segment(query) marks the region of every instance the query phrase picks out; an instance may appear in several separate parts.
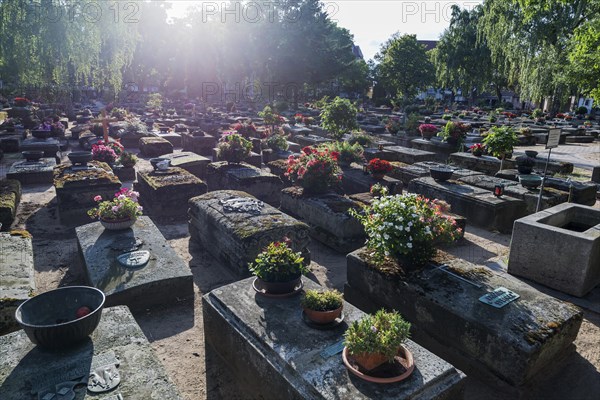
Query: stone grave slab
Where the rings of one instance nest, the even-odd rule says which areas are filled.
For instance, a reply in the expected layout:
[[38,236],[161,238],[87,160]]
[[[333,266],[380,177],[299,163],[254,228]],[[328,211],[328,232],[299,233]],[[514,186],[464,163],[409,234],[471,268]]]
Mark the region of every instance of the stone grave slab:
[[283,183],[279,177],[246,163],[237,164],[225,162],[217,162],[208,164],[207,169],[207,183],[209,191],[220,190],[235,190],[245,192],[257,198],[274,206],[278,207],[281,200],[281,190],[283,187]]
[[[493,177],[485,175],[475,175],[457,179],[457,181],[480,188],[492,192],[496,184],[504,184],[504,195],[524,200],[528,214],[535,213],[536,211],[539,194],[540,189],[528,189],[524,187],[518,182],[513,181],[497,177]],[[545,189],[542,196],[541,207],[548,208],[556,205],[568,201],[568,193],[550,189]]]
[[456,146],[445,143],[440,141],[418,138],[411,141],[412,146],[411,147],[415,149],[432,152],[435,153],[435,161],[445,163],[448,159],[450,155],[456,151]]
[[[0,365],[0,398],[6,400],[41,399],[46,392],[55,394],[65,385],[68,389],[64,395],[55,395],[51,399],[119,399],[182,399],[176,388],[127,307],[104,308],[99,325],[88,340],[72,348],[59,351],[45,351],[31,343],[23,330],[0,337],[0,356],[3,361]],[[87,387],[88,375],[96,368],[113,363],[119,363],[118,369],[121,379],[119,385],[110,392],[101,394],[89,393],[85,387],[72,389],[79,382],[84,382]]]
[[106,163],[95,161],[90,161],[87,167],[64,165],[57,166],[54,170],[54,176],[53,181],[57,196],[59,216],[62,223],[78,224],[90,222],[86,212],[97,204],[93,199],[96,195],[100,195],[104,200],[113,198],[115,193],[121,188],[121,182]]
[[191,133],[187,132],[182,132],[181,134],[183,151],[187,151],[195,153],[201,155],[206,156],[210,156],[214,147],[216,146],[217,141],[216,137],[207,133],[203,131],[196,131]]
[[44,151],[44,157],[51,157],[55,158],[60,163],[60,159],[58,156],[58,152],[61,151],[61,144],[59,140],[54,138],[43,139],[32,138],[23,140],[20,144],[19,151]]
[[36,184],[53,183],[53,170],[56,165],[56,160],[53,158],[41,158],[40,160],[36,161],[19,160],[12,164],[7,174],[7,178],[17,180],[23,184]]
[[294,137],[294,141],[299,144],[302,148],[308,146],[312,146],[327,142],[330,142],[330,140],[323,137],[312,134],[311,134],[307,136],[305,135],[297,135]]
[[18,329],[18,325],[15,319],[15,312],[20,304],[30,298],[33,294],[35,290],[34,270],[32,240],[30,235],[25,231],[11,234],[2,232],[0,236],[0,336]]
[[511,243],[508,270],[511,274],[523,277],[568,294],[580,297],[584,296],[600,283],[600,210],[590,207],[568,203],[553,207],[515,221]]
[[288,150],[295,153],[299,153],[301,151],[302,147],[300,144],[294,142],[288,141]]
[[309,227],[305,224],[267,204],[254,211],[231,210],[224,206],[223,202],[234,199],[251,200],[258,200],[246,192],[228,190],[210,191],[204,195],[189,199],[189,229],[191,240],[198,242],[216,258],[222,261],[227,265],[239,276],[250,276],[247,264],[254,261],[257,255],[271,242],[280,241],[286,236],[292,240],[292,248],[296,251],[302,252],[306,262],[310,262],[310,256],[307,247],[310,241],[309,232]]
[[167,154],[173,153],[173,146],[170,142],[163,138],[159,137],[143,137],[139,139],[139,145],[140,151],[143,156],[150,157],[158,157],[162,155]]
[[16,216],[17,208],[20,202],[22,191],[21,185],[19,181],[11,179],[2,179],[0,182],[0,228],[8,231]]
[[[438,162],[430,161],[423,161],[425,162],[420,162],[410,165],[402,164],[404,163],[393,162],[394,170],[387,174],[394,178],[401,180],[405,186],[409,184],[411,180],[422,177],[426,177],[430,176],[430,167],[442,167],[447,165]],[[463,169],[455,169],[452,176],[455,179],[467,176],[477,175],[481,175],[484,173],[475,171]]]
[[140,201],[144,208],[149,214],[162,217],[166,217],[187,218],[188,200],[193,197],[198,196],[207,192],[207,187],[206,183],[182,168],[175,167],[171,167],[166,171],[137,172],[137,182],[134,186],[136,190],[140,193]]
[[206,169],[207,165],[211,162],[209,158],[202,156],[192,152],[186,151],[176,153],[168,154],[161,157],[168,158],[171,162],[170,166],[181,168],[189,172],[197,177],[201,179],[206,179]]
[[[449,161],[453,164],[461,168],[484,172],[484,173],[492,175],[499,171],[500,167],[500,160],[495,157],[485,155],[478,157],[473,156],[471,153],[465,152],[459,152],[453,153],[449,156]],[[548,164],[548,171],[552,173],[571,173],[573,170],[573,163],[561,162],[551,160]],[[535,158],[535,163],[534,170],[543,171],[545,167],[547,157],[539,156]],[[510,159],[506,159],[503,163],[503,169],[516,169],[516,160]]]
[[275,151],[272,149],[266,149],[262,150],[262,157],[264,162],[267,163],[271,161],[278,160],[287,160],[290,155],[293,155],[293,152],[289,151]]
[[594,206],[596,199],[596,185],[590,183],[575,181],[568,182],[567,179],[551,177],[547,177],[545,183],[545,188],[550,188],[562,191],[568,193],[572,190],[572,202],[589,206]]
[[18,152],[20,148],[21,140],[23,139],[22,135],[10,134],[12,135],[7,135],[0,137],[0,150],[6,153],[14,153]]
[[156,133],[157,137],[158,137],[162,138],[170,142],[173,147],[182,147],[182,140],[181,135],[180,133],[172,132],[158,132]]
[[366,238],[363,228],[359,221],[349,215],[348,211],[351,207],[357,209],[361,206],[356,202],[344,196],[334,193],[310,196],[304,196],[301,187],[289,187],[281,191],[281,210],[299,218],[310,226],[310,233],[312,237],[339,252],[346,253],[362,246]]
[[397,161],[398,156],[397,153],[387,150],[387,148],[380,150],[377,148],[365,148],[363,154],[366,160],[370,161],[375,158],[382,159],[388,161]]
[[[261,168],[262,162],[262,154],[255,153],[254,151],[251,151],[249,155],[244,161],[244,163],[251,165],[257,168]],[[212,159],[217,161],[218,162],[226,162],[218,157],[217,152],[217,148],[214,148],[212,152]]]
[[122,165],[114,165],[110,168],[112,168],[113,172],[122,182],[125,181],[134,181],[136,178],[136,171],[134,167],[126,167]]
[[[337,329],[325,330],[311,329],[302,321],[299,295],[284,299],[270,299],[259,296],[252,288],[253,277],[215,289],[203,297],[203,316],[206,342],[208,349],[212,349],[221,357],[215,357],[217,362],[223,362],[231,373],[230,380],[235,382],[250,398],[272,398],[275,393],[277,398],[294,399],[456,399],[462,388],[464,375],[451,365],[409,339],[405,345],[413,354],[415,369],[410,377],[401,383],[385,385],[368,383],[357,378],[347,371],[339,353],[326,358],[320,354],[323,350],[342,341],[344,330],[353,322],[365,315],[349,303],[344,303],[344,321]],[[319,285],[303,277],[305,288],[318,289]]]
[[505,195],[499,198],[494,196],[491,190],[476,187],[457,181],[436,182],[432,177],[424,177],[411,180],[408,189],[413,192],[421,194],[429,198],[435,198],[446,201],[451,205],[453,212],[466,217],[469,223],[488,229],[503,232],[510,232],[515,220],[527,214],[527,208],[524,200]]
[[[544,294],[508,274],[497,274],[491,270],[456,259],[447,262],[447,269],[443,270],[433,264],[408,275],[397,274],[391,275],[380,272],[369,262],[364,248],[347,255],[347,281],[344,291],[345,299],[365,311],[372,312],[382,307],[399,311],[407,320],[413,323],[413,338],[418,343],[439,355],[467,373],[507,391],[526,392],[525,387],[537,376],[553,366],[559,365],[555,361],[569,352],[578,333],[583,317],[582,311],[573,305]],[[479,298],[499,287],[505,287],[521,296],[500,309],[479,301]]]
[[427,151],[417,149],[409,148],[402,146],[389,146],[384,149],[396,153],[396,159],[392,161],[398,161],[409,164],[413,164],[418,162],[429,161],[435,161],[435,153]]
[[[182,298],[193,295],[193,283],[190,269],[169,245],[154,223],[146,216],[139,217],[132,228],[118,231],[106,230],[99,221],[75,228],[80,256],[84,262],[84,274],[89,284],[102,290],[107,295],[106,302],[107,306],[124,305],[134,309],[141,309],[176,301]],[[147,251],[151,254],[149,260],[145,265],[136,267],[124,267],[116,258],[121,255],[132,251]]]
[[347,167],[343,167],[342,185],[343,189],[346,194],[351,194],[369,192],[372,185],[376,183],[380,183],[389,188],[391,194],[402,194],[403,183],[399,180],[386,175],[382,180],[376,180],[369,174],[365,174],[361,168]]

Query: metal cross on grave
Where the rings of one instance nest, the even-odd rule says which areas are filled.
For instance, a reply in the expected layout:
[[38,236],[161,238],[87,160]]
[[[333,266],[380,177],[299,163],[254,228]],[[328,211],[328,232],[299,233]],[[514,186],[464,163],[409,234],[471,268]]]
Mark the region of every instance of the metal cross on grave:
[[101,114],[102,118],[98,118],[90,121],[93,123],[102,123],[103,131],[103,140],[105,144],[109,144],[108,135],[108,124],[111,122],[117,122],[120,120],[116,119],[111,119],[107,118],[106,113],[106,109],[102,109]]

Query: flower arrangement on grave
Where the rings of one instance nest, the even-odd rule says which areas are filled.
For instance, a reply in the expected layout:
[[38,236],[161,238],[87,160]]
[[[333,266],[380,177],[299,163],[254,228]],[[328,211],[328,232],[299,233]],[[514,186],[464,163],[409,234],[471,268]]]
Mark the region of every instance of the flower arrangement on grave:
[[322,291],[309,289],[305,291],[305,293],[301,300],[301,305],[304,310],[305,315],[313,322],[319,324],[325,324],[333,322],[336,318],[340,317],[343,306],[343,296],[338,290],[326,290]]
[[266,139],[265,143],[267,147],[275,151],[287,151],[289,147],[286,136],[282,134],[278,133],[274,133]]
[[360,146],[365,147],[369,147],[374,141],[373,137],[365,133],[361,132],[353,132],[348,140],[348,143],[353,144],[358,143]]
[[367,171],[371,173],[374,176],[382,176],[389,172],[393,171],[393,167],[389,161],[383,160],[379,158],[373,158],[368,162],[367,167]]
[[257,129],[255,125],[250,121],[241,121],[243,122],[238,122],[232,125],[231,129],[236,131],[245,138],[256,137]]
[[302,118],[302,122],[306,127],[313,125],[315,121],[313,117],[309,116],[307,116]]
[[373,315],[365,315],[362,319],[353,322],[344,335],[344,344],[349,355],[353,357],[360,366],[367,370],[371,370],[384,363],[392,361],[399,351],[403,343],[409,338],[411,324],[403,319],[401,315],[395,311],[389,312],[381,309]]
[[357,218],[363,225],[367,236],[367,247],[371,252],[372,259],[377,263],[381,263],[388,257],[398,260],[405,270],[422,268],[436,253],[435,242],[450,242],[460,237],[461,231],[456,225],[456,221],[451,217],[442,215],[442,207],[435,202],[416,194],[400,195],[388,196],[373,200],[370,206],[365,207],[361,213],[351,209],[350,214]]
[[249,156],[252,149],[252,143],[239,134],[235,131],[229,131],[223,133],[217,146],[217,155],[219,159],[234,163],[238,163],[244,160]]
[[402,129],[402,125],[398,119],[396,118],[390,118],[385,126],[386,129],[390,134],[395,135]]
[[272,108],[268,105],[264,107],[262,111],[258,112],[259,117],[261,117],[266,125],[270,125],[272,126],[277,125],[284,122],[284,119],[279,115],[274,112]]
[[379,183],[374,183],[370,188],[370,193],[373,197],[377,197],[378,198],[383,196],[387,196],[389,191],[387,187]]
[[93,160],[105,162],[110,164],[115,162],[123,151],[123,147],[117,142],[111,142],[106,144],[102,141],[98,141],[97,143],[92,145],[92,158]]
[[449,143],[455,144],[460,143],[466,134],[466,132],[470,129],[470,125],[464,124],[460,122],[456,122],[448,121],[442,130],[438,134],[443,140]]
[[448,121],[452,119],[452,115],[450,114],[444,114],[442,117],[443,120],[447,120]]
[[584,127],[587,128],[591,128],[592,126],[592,122],[590,120],[586,120],[583,124]]
[[296,123],[302,123],[304,118],[304,117],[301,113],[297,113],[294,115],[294,119]]
[[428,139],[432,137],[436,134],[438,130],[437,126],[436,126],[432,124],[426,123],[424,124],[420,124],[418,128],[418,129],[421,134],[423,138]]
[[43,131],[51,131],[52,127],[52,123],[51,121],[46,119],[36,128],[36,130]]
[[321,124],[325,130],[329,132],[333,138],[337,140],[341,139],[344,134],[358,128],[357,119],[357,110],[350,100],[337,97],[326,104],[322,109],[320,114]]
[[120,164],[124,166],[125,167],[134,167],[138,160],[137,156],[135,154],[123,151],[120,156],[119,159]]
[[14,105],[17,107],[24,107],[28,106],[31,102],[30,100],[24,97],[17,97],[15,98],[14,99]]
[[326,148],[322,149],[307,146],[302,149],[302,153],[298,156],[290,155],[287,162],[288,167],[285,176],[289,177],[293,182],[298,184],[304,188],[305,193],[324,193],[332,187],[338,185],[342,176],[342,172],[339,167],[337,161],[339,154]]
[[351,144],[345,141],[338,141],[334,142],[327,142],[318,146],[319,148],[328,149],[332,153],[338,153],[338,157],[337,160],[340,165],[348,166],[353,162],[361,163],[365,161],[364,154],[364,150],[362,146],[357,143]]
[[[262,285],[267,284],[267,292],[271,291],[276,292],[280,291],[284,293],[292,291],[301,278],[301,275],[308,273],[308,269],[304,264],[304,259],[300,253],[294,251],[291,247],[291,242],[287,237],[282,240],[270,243],[257,256],[254,262],[250,263],[248,267],[250,271],[261,280]],[[274,285],[269,289],[268,283],[282,283],[284,287]]]
[[107,222],[111,222],[133,220],[142,215],[143,208],[138,204],[139,193],[127,188],[123,188],[115,194],[113,199],[109,200],[103,200],[101,195],[94,196],[94,201],[98,203],[97,207],[93,208],[87,212],[88,216],[92,218]]
[[533,132],[531,128],[527,127],[521,127],[519,131],[520,134],[526,136],[531,136]]
[[483,143],[490,154],[502,160],[512,153],[514,147],[518,142],[518,138],[516,133],[512,127],[508,126],[495,126],[490,129],[485,137],[484,136]]
[[471,152],[474,156],[481,156],[483,155],[485,151],[485,147],[480,143],[478,143],[471,145],[469,148]]
[[125,109],[116,107],[112,109],[110,115],[114,118],[121,119],[121,120],[126,118],[127,116],[127,112]]

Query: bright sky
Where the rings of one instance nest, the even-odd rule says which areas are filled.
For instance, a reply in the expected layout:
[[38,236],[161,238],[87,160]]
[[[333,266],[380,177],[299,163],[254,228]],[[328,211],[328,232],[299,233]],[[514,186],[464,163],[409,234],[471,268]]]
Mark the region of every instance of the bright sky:
[[[416,34],[418,39],[425,40],[437,40],[449,24],[451,13],[451,6],[455,4],[462,8],[471,9],[484,1],[480,0],[461,0],[449,1],[423,0],[419,1],[397,0],[335,0],[331,1],[323,0],[330,17],[337,22],[339,26],[346,28],[354,35],[355,44],[361,47],[365,60],[371,59],[379,50],[381,45],[393,34],[398,31],[403,34]],[[173,5],[171,16],[175,17],[184,15],[186,9],[191,6],[199,6],[206,15],[225,7],[226,1],[170,0]],[[251,19],[254,11],[251,7],[264,7],[267,11],[269,2],[274,0],[257,0],[248,2],[254,5],[241,9],[238,13],[242,18],[247,17]]]

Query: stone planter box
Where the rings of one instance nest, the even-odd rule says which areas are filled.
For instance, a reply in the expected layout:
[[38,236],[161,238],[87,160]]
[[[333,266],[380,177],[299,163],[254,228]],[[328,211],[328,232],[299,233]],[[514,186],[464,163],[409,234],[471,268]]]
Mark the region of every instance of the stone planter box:
[[212,149],[216,146],[217,138],[205,132],[201,131],[197,131],[193,133],[183,132],[181,134],[183,151],[187,151],[195,153],[201,155],[206,156],[210,156],[212,153]]
[[450,145],[446,143],[437,141],[418,138],[411,141],[412,145],[411,147],[415,149],[435,153],[435,161],[439,162],[444,163],[448,160],[449,156],[456,151],[456,145]]
[[[451,163],[461,168],[484,172],[487,174],[492,175],[499,171],[500,167],[500,161],[497,157],[488,156],[474,157],[471,153],[465,152],[458,152],[450,155],[449,160]],[[551,160],[548,164],[548,171],[552,173],[571,173],[573,170],[573,164],[566,162],[559,162]],[[535,160],[536,163],[533,169],[543,171],[544,169],[547,157],[538,156]],[[516,161],[511,159],[506,159],[503,163],[503,169],[516,169]]]
[[140,194],[140,202],[148,213],[157,216],[164,217],[187,218],[187,212],[188,200],[207,192],[207,185],[200,179],[183,169],[176,167],[171,167],[166,173],[156,172],[138,172],[135,187]]
[[401,181],[386,175],[381,181],[375,179],[369,174],[365,174],[361,168],[345,167],[343,169],[342,186],[345,194],[352,194],[369,192],[372,185],[379,183],[389,188],[390,194],[402,194],[403,184]]
[[301,219],[311,227],[310,233],[312,237],[339,252],[346,253],[362,246],[366,238],[363,227],[360,222],[348,214],[348,209],[360,207],[358,203],[344,196],[334,193],[310,196],[304,196],[301,187],[291,187],[281,190],[281,209]]
[[116,166],[112,167],[113,171],[118,178],[123,182],[124,181],[134,181],[136,178],[136,172],[134,167],[125,167],[121,165]]
[[[362,248],[347,256],[347,282],[344,292],[345,299],[367,312],[373,312],[382,307],[399,311],[407,320],[413,323],[413,336],[414,340],[464,371],[504,390],[523,391],[525,386],[541,372],[553,365],[557,366],[556,360],[571,350],[582,321],[583,313],[577,307],[541,293],[532,287],[506,274],[499,275],[486,268],[478,267],[461,260],[454,260],[448,263],[451,272],[473,283],[468,283],[431,266],[406,276],[385,274],[375,269],[367,260]],[[483,295],[499,287],[504,287],[520,295],[518,299],[499,309],[477,300]]]
[[22,190],[20,181],[9,179],[0,180],[0,222],[2,229],[9,230],[16,216],[17,208],[20,202]]
[[[262,154],[254,153],[256,152],[251,151],[249,155],[243,162],[247,164],[248,164],[260,169],[262,165]],[[212,154],[212,159],[216,161],[222,162],[226,162],[226,160],[224,160],[218,157],[217,152],[217,148],[214,148]]]
[[305,262],[311,262],[307,247],[310,241],[308,226],[286,214],[267,204],[262,207],[260,213],[238,212],[226,212],[219,201],[237,198],[256,199],[245,192],[228,190],[210,192],[189,200],[189,228],[191,240],[199,243],[218,260],[222,261],[228,266],[239,276],[245,277],[250,275],[247,266],[270,242],[282,240],[286,236],[292,240],[294,250],[302,252],[305,258]]
[[208,164],[207,169],[207,182],[209,191],[220,190],[235,190],[245,192],[265,202],[277,207],[280,205],[281,197],[281,190],[283,187],[283,183],[279,177],[264,171],[251,165],[244,163],[236,164],[224,162],[217,162]]
[[279,160],[287,160],[289,156],[293,154],[291,151],[275,151],[271,149],[263,149],[262,152],[263,161],[265,164],[272,161]]
[[580,297],[584,296],[600,283],[600,210],[590,207],[569,203],[559,205],[520,219],[515,222],[510,248],[508,272],[514,275],[520,276],[568,294]]
[[384,149],[394,153],[396,153],[393,161],[397,161],[409,164],[413,164],[418,162],[429,161],[434,161],[436,156],[433,152],[409,148],[402,146],[389,146]]
[[115,193],[121,189],[121,182],[106,163],[96,161],[92,161],[87,164],[92,168],[73,167],[70,165],[60,165],[54,169],[54,178],[53,182],[55,187],[58,204],[59,217],[62,223],[77,224],[86,223],[90,221],[87,215],[87,211],[98,204],[92,199],[97,195],[101,195],[104,200],[113,198]]
[[20,160],[11,165],[7,174],[7,178],[17,180],[23,185],[28,184],[52,184],[53,180],[53,170],[56,165],[56,160],[53,158],[43,158],[34,162],[29,162],[25,160]]
[[[207,353],[216,354],[211,359],[216,363],[215,367],[228,371],[210,385],[216,387],[234,383],[246,398],[285,399],[301,400],[308,399],[433,399],[460,399],[464,375],[450,364],[410,340],[404,345],[413,353],[415,369],[411,377],[401,383],[384,385],[369,383],[355,377],[346,370],[339,353],[327,358],[320,355],[323,350],[341,341],[346,327],[364,316],[363,312],[348,303],[344,304],[344,321],[337,329],[321,330],[308,328],[301,319],[300,295],[274,301],[257,295],[252,286],[253,277],[214,290],[202,297],[203,319]],[[303,277],[305,289],[319,289],[319,285]]]
[[139,148],[142,155],[148,157],[158,157],[162,155],[167,154],[173,153],[173,146],[170,142],[165,139],[158,137],[144,137],[139,140]]
[[25,231],[20,234],[12,235],[8,233],[0,233],[0,248],[2,252],[0,259],[0,307],[0,336],[20,329],[15,318],[15,312],[19,305],[35,294],[34,265],[33,256],[32,239]]

